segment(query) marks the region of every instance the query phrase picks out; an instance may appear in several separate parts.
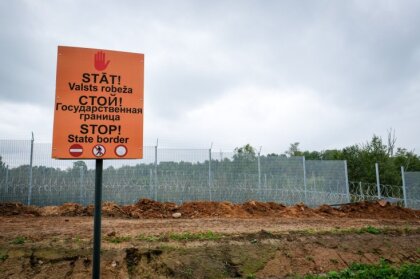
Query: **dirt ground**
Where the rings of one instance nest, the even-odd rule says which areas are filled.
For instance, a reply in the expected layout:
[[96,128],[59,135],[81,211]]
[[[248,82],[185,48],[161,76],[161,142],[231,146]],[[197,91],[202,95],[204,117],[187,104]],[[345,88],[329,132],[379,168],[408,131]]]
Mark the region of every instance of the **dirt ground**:
[[[323,205],[317,208],[310,208],[302,203],[291,206],[270,202],[249,201],[242,204],[235,204],[228,202],[219,202],[201,201],[187,202],[180,205],[168,202],[163,203],[147,199],[140,199],[136,204],[121,206],[111,202],[104,202],[102,206],[102,212],[104,216],[125,218],[144,219],[174,218],[174,214],[178,214],[180,218],[185,219],[215,217],[238,218],[273,218],[277,217],[288,218],[317,217],[334,218],[338,217],[345,218],[355,218],[418,219],[420,215],[420,210],[413,210],[400,207],[389,203],[385,201],[373,202],[365,202],[343,205],[339,207],[332,207],[328,205]],[[29,206],[22,205],[21,203],[0,203],[0,216],[12,216],[16,215],[31,216],[93,216],[93,206],[91,205],[85,207],[76,203],[66,203],[60,206],[47,206],[43,207]]]
[[[242,204],[207,202],[193,202],[180,205],[140,199],[135,205],[119,206],[113,203],[103,203],[101,278],[291,278],[308,274],[321,274],[331,270],[341,270],[353,262],[376,263],[382,258],[395,265],[407,262],[417,263],[420,259],[420,211],[406,209],[386,203],[366,202],[334,208],[327,206],[311,209],[302,204],[288,207],[280,204],[252,201]],[[76,204],[68,204],[52,207],[29,207],[15,203],[0,204],[0,278],[90,278],[91,268],[93,222],[91,205],[86,207]]]

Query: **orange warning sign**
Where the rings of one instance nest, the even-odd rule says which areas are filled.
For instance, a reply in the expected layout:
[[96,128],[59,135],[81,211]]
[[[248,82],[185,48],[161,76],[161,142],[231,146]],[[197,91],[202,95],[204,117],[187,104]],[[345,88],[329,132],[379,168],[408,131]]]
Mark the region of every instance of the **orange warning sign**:
[[52,158],[63,159],[138,159],[143,157],[143,118],[144,58],[143,54],[104,50],[59,46],[57,61],[56,94],[54,112],[54,120],[52,154]]

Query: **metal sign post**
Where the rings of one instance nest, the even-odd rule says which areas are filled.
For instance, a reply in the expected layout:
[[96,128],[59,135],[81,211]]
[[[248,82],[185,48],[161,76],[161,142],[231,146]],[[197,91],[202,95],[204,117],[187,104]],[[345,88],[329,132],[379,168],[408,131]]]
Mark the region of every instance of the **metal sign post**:
[[103,163],[103,159],[96,159],[95,180],[95,194],[94,217],[94,234],[93,257],[93,268],[92,279],[100,279],[100,261],[101,239],[101,211],[102,189],[102,181]]

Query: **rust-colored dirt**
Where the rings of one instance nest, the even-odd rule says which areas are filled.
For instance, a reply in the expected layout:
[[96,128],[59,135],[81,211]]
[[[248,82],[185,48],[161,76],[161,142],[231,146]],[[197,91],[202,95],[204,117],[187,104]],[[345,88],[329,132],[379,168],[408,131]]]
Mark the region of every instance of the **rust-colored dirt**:
[[[420,210],[412,210],[388,203],[372,202],[362,202],[354,204],[345,205],[335,208],[325,205],[313,209],[308,207],[301,203],[293,206],[286,206],[272,202],[267,202],[249,201],[242,204],[235,204],[228,202],[219,202],[201,201],[187,202],[180,205],[168,202],[159,202],[147,199],[142,199],[133,205],[120,206],[111,202],[104,202],[102,206],[103,215],[111,217],[145,219],[154,218],[173,218],[173,213],[181,213],[181,218],[204,218],[213,217],[236,218],[256,218],[279,217],[285,218],[316,217],[350,218],[389,219],[402,219],[404,220],[420,218]],[[5,216],[19,215],[42,216],[92,216],[93,212],[93,205],[85,207],[76,203],[66,203],[60,206],[48,206],[44,207],[26,206],[19,203],[0,203],[0,215]]]

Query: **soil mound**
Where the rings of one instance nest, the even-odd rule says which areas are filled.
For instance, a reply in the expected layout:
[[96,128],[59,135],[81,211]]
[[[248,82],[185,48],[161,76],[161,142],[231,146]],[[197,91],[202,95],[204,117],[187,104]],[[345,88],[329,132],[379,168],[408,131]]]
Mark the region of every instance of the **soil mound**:
[[120,206],[113,202],[104,202],[102,205],[102,214],[106,216],[113,217],[127,217],[127,215],[126,213]]
[[59,206],[43,206],[45,207],[40,207],[39,209],[41,216],[60,216],[60,213]]
[[[196,201],[190,202],[186,202],[179,206],[177,204],[169,202],[159,202],[148,199],[141,199],[133,205],[120,206],[112,202],[104,202],[102,205],[102,212],[104,216],[122,218],[140,218],[144,219],[153,218],[175,218],[173,214],[176,213],[177,218],[204,218],[213,217],[236,218],[271,218],[275,217],[286,218],[307,218],[313,217],[334,218],[338,217],[355,218],[380,219],[420,219],[420,210],[407,209],[387,202],[363,202],[343,205],[339,208],[335,208],[324,204],[315,209],[307,207],[305,204],[301,203],[291,206],[285,206],[282,204],[271,202],[248,201],[242,204],[234,204],[229,202]],[[92,216],[94,211],[93,205],[85,206],[75,203],[66,203],[60,206],[48,206],[42,207],[30,206],[26,206],[20,203],[0,203],[0,216],[22,215],[41,216]]]
[[285,214],[287,207],[282,204],[271,202],[270,202],[249,201],[242,204],[241,207],[252,216],[259,217],[270,217],[281,216]]
[[284,212],[280,215],[283,217],[313,217],[318,215],[316,211],[317,210],[312,209],[308,207],[303,203],[299,203],[289,207],[286,207]]
[[[102,215],[108,217],[118,217],[122,218],[124,217],[128,217],[126,213],[120,206],[113,202],[103,202],[102,205]],[[92,205],[88,205],[84,210],[84,215],[89,216],[93,216],[94,212],[94,206]]]
[[397,205],[389,203],[382,204],[376,201],[372,202],[365,201],[354,204],[344,205],[339,208],[340,211],[344,213],[346,217],[353,218],[373,218],[396,219],[420,219],[420,210],[415,210],[401,207]]
[[314,213],[315,212],[319,215],[325,217],[335,216],[336,217],[345,217],[345,213],[344,213],[340,210],[331,206],[324,204],[314,209]]
[[86,208],[83,206],[77,203],[64,203],[63,205],[59,206],[50,206],[38,207],[38,211],[39,211],[41,216],[87,216]]
[[58,207],[58,216],[85,216],[86,214],[86,212],[85,207],[77,203],[64,203],[63,205],[59,206]]
[[37,207],[33,206],[26,206],[21,203],[0,203],[0,216],[24,215],[39,216],[40,216],[40,213]]
[[218,217],[233,217],[240,218],[249,217],[249,214],[245,211],[238,205],[233,204],[229,202],[221,202],[199,201],[192,202],[188,202],[184,203],[180,206],[179,211],[183,217],[195,218]]
[[241,205],[244,210],[252,215],[264,216],[269,214],[272,213],[273,210],[271,208],[269,204],[252,200],[244,203]]
[[140,199],[135,205],[123,206],[122,209],[123,212],[130,217],[135,218],[171,218],[173,213],[175,212],[178,207],[175,203],[166,202],[162,203],[148,199]]

